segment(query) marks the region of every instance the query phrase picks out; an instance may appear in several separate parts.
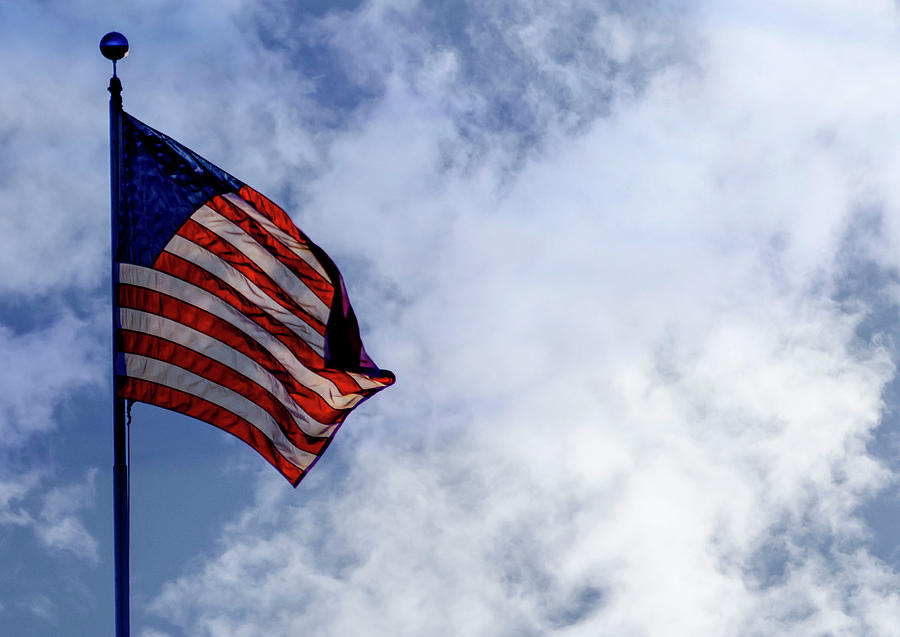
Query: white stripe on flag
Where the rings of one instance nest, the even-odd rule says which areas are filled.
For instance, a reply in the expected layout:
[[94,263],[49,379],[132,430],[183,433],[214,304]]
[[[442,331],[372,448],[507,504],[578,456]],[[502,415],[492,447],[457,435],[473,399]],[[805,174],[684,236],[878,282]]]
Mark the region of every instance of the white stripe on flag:
[[291,443],[268,413],[256,404],[233,391],[177,366],[155,359],[135,354],[125,353],[127,376],[160,384],[204,399],[231,412],[249,422],[273,442],[278,451],[293,464],[305,470],[315,459],[315,455],[300,450]]
[[228,193],[222,196],[231,203],[243,211],[256,221],[268,232],[309,265],[327,281],[337,286],[337,282],[332,281],[311,250],[307,246],[279,228],[267,217],[263,215],[253,207],[251,203],[243,199],[235,193]]
[[181,345],[193,351],[198,352],[222,364],[255,382],[275,396],[278,402],[282,404],[302,431],[311,436],[322,437],[330,437],[337,425],[320,423],[304,411],[290,395],[283,385],[269,372],[255,361],[224,343],[189,326],[155,314],[129,308],[120,308],[120,319],[122,328],[159,337]]
[[362,374],[347,371],[346,373],[350,376],[359,384],[362,389],[385,388],[385,384],[374,380]]
[[327,324],[330,308],[301,280],[254,238],[238,226],[205,204],[192,215],[193,220],[211,231],[243,253],[274,281],[280,288],[311,316],[317,319],[323,324]]
[[164,249],[168,253],[178,256],[215,276],[233,288],[252,303],[283,324],[308,344],[319,356],[324,356],[324,337],[296,315],[275,301],[252,281],[228,263],[213,253],[183,237],[174,235]]
[[124,284],[128,284],[153,290],[169,295],[208,312],[229,323],[252,338],[277,359],[297,381],[319,395],[331,406],[337,409],[347,409],[357,404],[363,397],[357,394],[344,395],[331,381],[313,372],[297,359],[288,347],[265,330],[220,298],[188,282],[160,271],[132,264],[121,263],[119,267],[119,281]]

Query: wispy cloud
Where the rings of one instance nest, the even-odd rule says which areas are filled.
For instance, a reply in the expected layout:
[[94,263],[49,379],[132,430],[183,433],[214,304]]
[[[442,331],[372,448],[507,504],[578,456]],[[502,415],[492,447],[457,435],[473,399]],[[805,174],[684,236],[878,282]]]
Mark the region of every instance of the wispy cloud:
[[78,517],[81,512],[94,504],[96,470],[91,470],[87,475],[85,481],[51,489],[44,496],[38,522],[34,528],[40,542],[49,549],[56,551],[65,551],[94,564],[99,563],[98,543]]
[[83,512],[94,505],[96,470],[90,470],[83,481],[60,486],[43,488],[42,483],[48,477],[36,473],[9,478],[0,483],[0,527],[13,526],[31,529],[41,546],[55,554],[66,553],[94,565],[99,562],[98,541],[85,527],[80,517]]
[[5,480],[0,483],[0,526],[12,525],[17,526],[25,526],[33,523],[33,517],[21,507],[21,502],[28,494],[36,482],[37,478],[33,476],[21,476],[14,480]]
[[27,316],[17,315],[9,321],[19,323],[18,329],[11,329],[3,325],[0,316],[0,359],[6,363],[0,373],[0,450],[21,446],[32,435],[49,430],[54,426],[53,412],[60,402],[77,390],[96,387],[104,381],[103,348],[103,326],[99,317],[81,319],[65,311],[58,315],[48,317],[42,312],[37,321],[31,322]]
[[42,594],[32,594],[27,599],[19,604],[33,615],[48,623],[56,625],[58,623],[57,606],[55,602],[47,596]]
[[412,90],[425,106],[450,118],[456,134],[445,137],[447,161],[467,163],[472,157],[502,149],[516,158],[541,144],[547,134],[560,130],[575,132],[610,112],[616,103],[639,95],[654,75],[687,59],[690,46],[685,29],[688,6],[684,3],[633,2],[624,7],[614,2],[588,2],[572,0],[550,4],[499,1],[488,3],[454,2],[431,3],[386,1],[357,3],[351,11],[320,12],[277,0],[269,0],[260,8],[246,9],[242,20],[268,51],[282,61],[287,77],[298,75],[304,79],[293,87],[304,96],[296,117],[312,126],[341,127],[355,124],[400,83]]

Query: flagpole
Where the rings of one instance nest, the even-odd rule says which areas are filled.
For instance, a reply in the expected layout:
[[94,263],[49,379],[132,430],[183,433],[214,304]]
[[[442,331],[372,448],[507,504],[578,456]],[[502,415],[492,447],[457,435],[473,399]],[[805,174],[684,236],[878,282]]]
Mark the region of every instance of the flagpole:
[[[115,362],[112,369],[113,380],[113,398],[114,460],[113,475],[115,582],[115,609],[116,637],[130,637],[129,558],[129,500],[128,477],[127,436],[125,417],[125,399],[117,396]],[[128,41],[121,33],[110,32],[101,39],[100,48],[102,54],[113,62],[113,72],[108,89],[110,96],[109,108],[110,122],[111,236],[112,322],[113,362],[117,356],[116,331],[117,322],[115,296],[116,292],[115,262],[117,243],[118,209],[121,197],[120,169],[122,158],[121,132],[122,128],[122,85],[116,74],[116,62],[128,54]]]

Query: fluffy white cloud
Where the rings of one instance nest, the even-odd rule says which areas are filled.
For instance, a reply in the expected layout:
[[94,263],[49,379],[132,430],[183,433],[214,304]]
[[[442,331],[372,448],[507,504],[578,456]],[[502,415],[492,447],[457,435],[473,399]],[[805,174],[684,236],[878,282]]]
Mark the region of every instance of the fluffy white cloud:
[[[333,449],[341,465],[323,463],[296,494],[266,473],[254,504],[224,531],[215,556],[166,586],[151,608],[191,635],[292,635],[302,631],[333,635],[739,635],[893,634],[900,582],[892,567],[869,554],[861,505],[894,479],[893,468],[877,461],[866,448],[882,414],[882,390],[895,374],[890,343],[862,342],[856,332],[867,311],[863,296],[837,300],[843,253],[879,244],[876,236],[850,245],[848,239],[866,206],[891,208],[897,132],[870,86],[894,95],[882,82],[898,54],[888,37],[895,9],[874,2],[843,31],[844,6],[833,2],[823,16],[801,1],[742,13],[728,7],[697,11],[697,36],[704,44],[690,65],[662,66],[637,100],[624,100],[578,135],[540,119],[543,146],[512,173],[502,152],[449,168],[446,143],[473,144],[458,121],[456,82],[420,83],[409,67],[459,74],[457,54],[430,48],[410,62],[380,69],[384,91],[353,130],[336,135],[328,167],[307,189],[303,225],[343,266],[375,360],[397,372],[399,383],[353,416]],[[330,15],[327,34],[366,16],[403,14],[405,7],[369,2],[361,13]],[[553,10],[534,3],[538,34],[573,27]],[[549,41],[538,37],[519,64],[539,63]],[[365,68],[366,39],[340,49]],[[861,256],[886,269],[895,263],[884,249]]]
[[[165,1],[117,10],[137,54],[122,64],[127,108],[285,204],[343,268],[373,357],[398,373],[398,384],[353,415],[332,450],[297,493],[265,470],[253,504],[226,528],[212,554],[162,589],[149,608],[172,623],[143,635],[347,635],[894,635],[900,585],[895,567],[872,556],[861,506],[898,476],[869,449],[897,357],[891,327],[871,323],[870,298],[896,308],[898,147],[896,9],[891,2],[666,3],[558,2],[427,3],[386,0],[318,7],[274,2],[195,5]],[[106,25],[94,24],[95,4],[76,2],[3,7],[1,61],[21,91],[2,92],[0,207],[17,212],[0,218],[4,299],[101,289],[105,264],[107,205],[103,83],[84,82],[107,67],[71,59],[71,32],[91,52]],[[21,448],[52,428],[56,398],[103,382],[107,311],[98,306],[89,319],[63,313],[41,327],[0,327],[0,451]],[[99,547],[79,517],[93,502],[94,473],[81,483],[42,491],[34,475],[0,481],[0,526],[32,527],[43,546],[97,563]],[[47,595],[31,595],[26,604],[32,613],[55,622],[59,611]],[[18,23],[46,23],[46,45],[38,49]],[[884,279],[876,284],[851,270],[863,262]]]

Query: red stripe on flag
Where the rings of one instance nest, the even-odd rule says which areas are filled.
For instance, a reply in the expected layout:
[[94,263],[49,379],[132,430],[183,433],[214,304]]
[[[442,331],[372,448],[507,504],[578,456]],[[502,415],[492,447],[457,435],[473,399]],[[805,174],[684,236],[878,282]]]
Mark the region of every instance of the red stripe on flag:
[[274,376],[295,400],[312,418],[323,424],[339,423],[347,415],[347,411],[333,408],[318,394],[302,384],[267,350],[245,333],[217,316],[170,296],[149,289],[119,284],[119,306],[143,311],[165,317],[191,327],[225,344],[252,359]]
[[230,433],[250,445],[262,455],[295,486],[301,481],[305,474],[303,470],[288,461],[265,435],[245,420],[227,410],[199,397],[161,385],[140,379],[128,378],[118,392],[118,396],[176,411],[209,423]]
[[308,368],[324,368],[324,359],[293,331],[251,302],[225,282],[183,258],[163,251],[154,263],[154,269],[164,272],[196,286],[226,302],[280,341],[293,352],[296,357]]
[[152,335],[126,330],[121,330],[123,352],[138,354],[164,361],[180,367],[229,389],[255,403],[269,414],[292,444],[303,451],[316,455],[320,454],[329,439],[308,436],[299,428],[286,408],[267,389],[233,369],[207,356],[176,343]]
[[244,184],[239,191],[238,195],[275,223],[280,229],[304,244],[310,244],[311,242],[297,227],[284,210],[259,193]]
[[362,389],[352,376],[340,370],[325,367],[325,360],[292,330],[248,300],[239,292],[220,279],[176,254],[162,252],[153,265],[154,269],[164,272],[196,286],[223,300],[284,344],[308,369],[329,380],[344,394],[360,394]]
[[279,285],[274,281],[254,262],[246,255],[221,237],[192,219],[188,219],[176,233],[180,236],[189,240],[219,257],[252,282],[281,306],[302,320],[320,334],[325,335],[325,324],[310,315]]
[[164,251],[159,256],[154,264],[154,268],[197,286],[227,302],[287,346],[306,367],[334,383],[343,394],[361,393],[361,389],[354,379],[343,371],[326,368],[324,359],[313,350],[298,335],[252,303],[226,283],[190,262],[178,256]]
[[331,307],[334,293],[334,287],[331,282],[324,278],[306,262],[285,246],[245,212],[221,196],[217,196],[205,204],[242,229],[262,245],[308,286],[326,306]]

